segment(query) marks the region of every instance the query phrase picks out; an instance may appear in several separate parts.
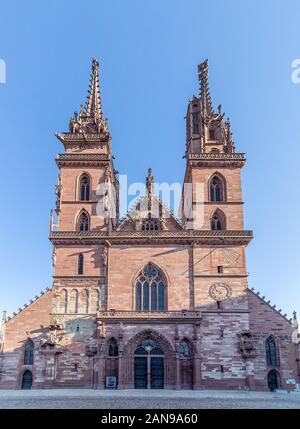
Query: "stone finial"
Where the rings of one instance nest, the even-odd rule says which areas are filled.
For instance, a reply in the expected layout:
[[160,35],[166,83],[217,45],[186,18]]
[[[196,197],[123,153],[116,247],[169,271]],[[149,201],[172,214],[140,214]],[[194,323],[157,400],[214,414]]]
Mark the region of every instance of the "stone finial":
[[148,210],[151,211],[151,204],[154,193],[154,178],[152,174],[152,169],[150,168],[148,168],[148,174],[146,178],[147,197],[148,199]]
[[294,327],[294,328],[298,330],[298,326],[297,313],[296,311],[293,311],[293,318],[292,323]]

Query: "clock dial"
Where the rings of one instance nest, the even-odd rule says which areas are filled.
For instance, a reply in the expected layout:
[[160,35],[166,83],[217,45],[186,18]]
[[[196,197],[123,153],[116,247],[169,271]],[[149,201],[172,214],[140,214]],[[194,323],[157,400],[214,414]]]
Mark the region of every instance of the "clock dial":
[[231,294],[232,294],[231,287],[229,286],[224,283],[217,283],[213,285],[212,285],[209,290],[209,296],[216,301],[220,302],[230,298]]

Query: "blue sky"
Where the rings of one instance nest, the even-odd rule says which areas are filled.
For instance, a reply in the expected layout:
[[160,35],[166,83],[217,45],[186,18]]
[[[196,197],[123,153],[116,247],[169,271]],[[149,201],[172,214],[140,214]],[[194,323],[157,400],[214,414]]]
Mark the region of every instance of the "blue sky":
[[29,0],[22,2],[12,0],[1,5],[0,26],[0,58],[5,60],[7,68],[7,84],[0,84],[1,169],[2,197],[1,223],[0,310],[7,309],[10,314],[45,287],[51,287],[51,245],[48,239],[50,209],[55,205],[54,188],[57,179],[56,154],[63,151],[53,132],[67,130],[70,116],[85,100],[92,56],[100,59],[103,106],[113,138],[113,150],[118,171],[129,176],[129,181],[143,181],[148,167],[152,166],[156,181],[181,182],[184,173],[185,115],[188,99],[198,92],[197,64],[208,57],[210,65],[210,87],[215,106],[221,103],[226,114],[230,116],[237,150],[247,154],[247,163],[243,173],[243,193],[245,204],[245,227],[254,230],[255,238],[248,248],[249,286],[255,288],[290,315],[294,309],[300,310],[299,288],[300,264],[298,245],[300,238],[298,217],[299,205],[300,84],[293,84],[291,78],[291,62],[300,56],[299,31],[300,1],[253,0],[185,1],[170,0],[54,1],[44,2]]

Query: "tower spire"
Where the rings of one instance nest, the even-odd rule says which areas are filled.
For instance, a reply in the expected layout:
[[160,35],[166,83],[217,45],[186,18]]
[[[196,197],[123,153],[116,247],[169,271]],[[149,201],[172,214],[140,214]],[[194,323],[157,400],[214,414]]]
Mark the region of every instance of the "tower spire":
[[79,116],[76,111],[71,119],[69,127],[71,133],[101,133],[109,135],[107,121],[104,117],[102,107],[100,91],[99,76],[99,61],[93,58],[88,92],[85,109],[81,104]]
[[200,87],[200,95],[201,105],[203,113],[208,115],[209,116],[213,115],[214,113],[213,107],[210,94],[208,76],[208,59],[206,59],[206,60],[199,64],[198,67],[198,76]]
[[86,114],[91,117],[98,118],[103,118],[103,113],[102,109],[100,92],[99,75],[99,63],[97,59],[93,58],[92,61],[92,67],[89,86],[88,94],[86,104]]

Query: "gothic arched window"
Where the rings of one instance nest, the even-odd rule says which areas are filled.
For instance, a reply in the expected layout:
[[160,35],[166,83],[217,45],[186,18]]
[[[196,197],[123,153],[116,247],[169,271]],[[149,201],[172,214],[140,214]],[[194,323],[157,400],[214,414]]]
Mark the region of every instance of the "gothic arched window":
[[31,365],[33,364],[34,356],[34,345],[33,341],[29,338],[26,342],[25,344],[24,357],[24,365]]
[[80,177],[79,186],[79,200],[82,201],[86,201],[90,200],[90,179],[88,175],[84,174]]
[[221,201],[225,201],[225,185],[224,181],[220,176],[216,174],[211,179],[209,183],[209,193],[210,201],[216,202]]
[[136,311],[162,311],[166,309],[166,283],[163,274],[153,265],[150,263],[143,268],[137,277],[135,283],[135,299]]
[[78,256],[78,274],[81,275],[83,274],[83,267],[84,261],[84,257],[82,253],[81,252]]
[[277,349],[276,342],[273,336],[269,336],[266,341],[266,357],[267,365],[270,366],[274,367],[278,366],[278,362]]
[[191,358],[192,352],[190,343],[186,340],[182,340],[180,343],[179,350],[179,354],[180,358]]
[[118,346],[117,341],[113,338],[111,338],[108,344],[108,356],[111,357],[118,357]]
[[89,231],[89,217],[88,215],[84,210],[80,215],[78,219],[78,222],[77,227],[79,231]]
[[221,210],[217,209],[214,213],[211,219],[211,229],[214,230],[224,230],[226,229],[226,225],[225,216],[223,212]]

